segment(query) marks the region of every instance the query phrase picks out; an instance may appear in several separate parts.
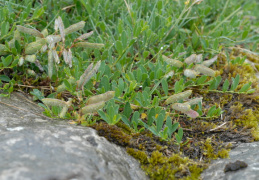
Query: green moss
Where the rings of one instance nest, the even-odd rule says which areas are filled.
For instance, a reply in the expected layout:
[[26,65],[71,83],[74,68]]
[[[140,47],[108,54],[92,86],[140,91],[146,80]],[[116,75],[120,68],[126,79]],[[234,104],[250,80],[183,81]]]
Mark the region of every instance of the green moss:
[[135,159],[140,160],[138,161],[142,164],[147,164],[148,162],[148,158],[146,153],[142,151],[131,148],[126,148],[128,154],[134,157]]

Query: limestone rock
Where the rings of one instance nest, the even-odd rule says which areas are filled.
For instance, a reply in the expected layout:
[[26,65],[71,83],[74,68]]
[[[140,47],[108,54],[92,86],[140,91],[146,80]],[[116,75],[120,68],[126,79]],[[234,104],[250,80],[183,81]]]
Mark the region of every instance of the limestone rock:
[[7,180],[60,180],[126,180],[130,179],[143,180],[147,178],[145,174],[140,168],[139,163],[133,158],[128,155],[124,149],[116,145],[109,143],[105,138],[98,136],[94,130],[90,128],[70,125],[66,121],[50,119],[41,115],[41,109],[27,99],[21,94],[15,93],[9,98],[0,98],[0,155],[0,180]]

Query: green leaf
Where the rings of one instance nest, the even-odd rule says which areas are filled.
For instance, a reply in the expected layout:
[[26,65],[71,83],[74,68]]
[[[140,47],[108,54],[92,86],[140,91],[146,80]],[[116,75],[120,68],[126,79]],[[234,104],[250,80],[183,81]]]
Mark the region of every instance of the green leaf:
[[209,110],[207,114],[208,117],[212,117],[214,114],[216,109],[216,105],[215,105],[213,106],[212,106]]
[[123,51],[122,42],[118,40],[117,40],[115,44],[116,50],[117,50],[119,55],[122,55]]
[[245,93],[250,94],[255,92],[255,89],[251,89],[249,90]]
[[129,119],[124,115],[121,115],[122,121],[127,125],[130,127],[131,127],[131,123]]
[[178,132],[175,136],[177,143],[180,144],[183,136],[183,130],[184,129],[180,128],[179,127]]
[[243,93],[241,92],[246,92],[250,87],[252,83],[250,82],[245,84],[244,84],[240,90],[238,91],[240,92]]
[[161,84],[162,82],[162,87],[164,92],[167,97],[168,94],[168,84],[166,79],[164,78],[163,77]]
[[240,76],[238,73],[235,78],[232,78],[232,84],[230,90],[233,91],[237,88],[238,84],[239,84]]
[[5,58],[2,56],[1,59],[3,63],[4,67],[8,67],[11,63],[13,59],[11,54],[10,56],[9,54],[9,56]]
[[101,80],[100,83],[100,88],[104,87],[104,88],[106,92],[110,90],[110,86],[109,79],[107,75],[104,75]]
[[223,85],[222,90],[224,92],[226,92],[228,90],[229,86],[229,81],[230,80],[226,79]]
[[125,104],[123,114],[128,118],[129,118],[132,112],[132,110],[130,106],[130,103],[129,102],[125,102],[127,103]]
[[101,110],[99,110],[97,111],[101,118],[103,120],[109,124],[111,123],[109,122],[107,117],[105,113]]
[[135,111],[131,119],[132,124],[134,121],[138,126],[139,116],[140,118],[140,113],[137,111]]
[[16,40],[15,41],[15,47],[17,51],[18,54],[22,53],[21,52],[21,47],[20,43]]
[[157,128],[157,132],[161,131],[161,129],[162,129],[165,116],[165,111],[164,110],[160,112],[157,118],[156,124]]
[[207,76],[205,75],[203,75],[196,81],[197,85],[203,84],[207,79]]
[[6,21],[2,23],[1,26],[1,37],[2,37],[8,34],[8,33],[10,26],[8,21]]
[[39,18],[44,12],[44,10],[45,12],[44,7],[40,7],[42,8],[37,8],[34,12],[32,18],[33,19]]
[[69,80],[64,79],[63,82],[65,85],[67,89],[67,90],[71,91],[72,90],[72,86],[71,85],[68,81]]
[[37,89],[32,89],[34,90],[29,93],[33,95],[38,99],[40,100],[44,98],[45,98],[41,91],[40,91]]
[[147,125],[150,126],[151,126],[154,120],[153,117],[155,116],[155,112],[156,113],[154,108],[151,108],[148,112],[148,120]]
[[0,75],[0,79],[1,81],[10,82],[11,80],[8,76],[4,75]]

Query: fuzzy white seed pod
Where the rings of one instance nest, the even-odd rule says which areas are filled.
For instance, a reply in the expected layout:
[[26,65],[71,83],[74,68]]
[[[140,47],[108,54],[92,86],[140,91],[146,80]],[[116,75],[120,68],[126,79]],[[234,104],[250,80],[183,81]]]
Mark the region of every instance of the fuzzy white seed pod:
[[195,65],[194,69],[199,72],[204,74],[205,75],[209,76],[214,77],[216,72],[213,70],[203,65],[198,64],[196,65]]
[[[94,68],[91,68],[91,69],[88,67],[80,78],[78,82],[78,89],[82,89],[87,82],[91,79],[91,77],[95,75],[99,68],[101,63],[101,61],[98,61]],[[92,67],[91,64],[90,66]]]
[[[62,100],[51,98],[44,98],[41,100],[45,105],[50,106],[66,107],[69,106],[69,103],[66,102]],[[67,101],[70,102],[72,101]]]
[[18,65],[21,66],[24,64],[24,57],[20,57],[19,60]]
[[88,105],[84,107],[80,110],[82,114],[92,113],[95,112],[100,109],[104,107],[105,103],[104,101],[100,101],[100,102],[93,104]]
[[196,57],[195,63],[201,63],[203,59],[203,55],[202,54],[198,54]]
[[64,118],[66,114],[66,113],[68,110],[68,106],[64,106],[66,107],[63,107],[59,115],[60,118]]
[[26,61],[33,63],[36,61],[36,55],[34,54],[32,55],[26,55],[25,58]]
[[75,41],[83,40],[88,38],[92,35],[94,31],[90,31],[92,32],[86,33],[82,35],[77,38],[76,39]]
[[105,44],[97,43],[93,43],[83,42],[79,42],[75,44],[74,43],[74,47],[78,47],[89,48],[100,49],[105,46],[103,45]]
[[53,48],[52,53],[55,61],[58,65],[60,62],[60,60],[56,50],[54,49]]
[[108,91],[108,92],[98,95],[90,97],[87,101],[86,103],[87,105],[92,104],[99,103],[97,102],[103,101],[105,102],[113,98],[114,98],[115,95],[115,91]]
[[72,66],[72,53],[71,49],[68,49],[67,58],[67,63],[71,69]]
[[36,74],[34,70],[28,69],[27,70],[27,74],[31,76],[36,76]]
[[15,30],[14,33],[14,38],[12,38],[20,43],[21,42],[21,38],[20,34],[18,30]]
[[219,57],[217,55],[212,58],[208,60],[202,62],[202,66],[203,65],[207,67],[211,66],[217,59]]
[[164,78],[166,78],[166,79],[170,77],[173,77],[174,73],[174,71],[171,71],[165,75]]
[[42,33],[44,37],[48,36],[48,30],[46,29],[42,30],[41,33]]
[[179,93],[173,95],[168,98],[165,102],[165,104],[169,104],[174,103],[180,100],[186,99],[187,98],[192,94],[192,90],[189,90]]
[[41,43],[36,41],[36,42],[29,43],[25,48],[25,54],[28,55],[34,54],[41,49],[44,45],[45,44],[41,44]]
[[17,30],[21,32],[29,34],[36,37],[44,38],[44,35],[37,30],[35,29],[27,28],[23,26],[17,25]]
[[189,104],[181,103],[176,103],[172,104],[171,108],[184,113],[189,111],[190,109],[191,111],[191,108]]
[[193,54],[191,55],[184,60],[185,63],[189,65],[189,64],[194,63],[195,63],[197,56],[196,54]]
[[74,24],[70,26],[64,30],[65,35],[69,34],[84,28],[85,24],[84,20],[83,22],[82,20],[81,22]]
[[181,61],[169,58],[163,55],[162,54],[162,59],[166,62],[171,65],[179,68],[183,66],[183,63]]
[[59,35],[48,35],[46,38],[46,39],[49,45],[50,44],[54,44],[61,41],[61,36]]
[[63,42],[65,41],[65,30],[63,22],[60,16],[55,20],[55,28],[54,26],[56,32],[59,28],[60,35]]
[[186,103],[190,105],[194,105],[199,103],[202,102],[203,97],[199,97],[201,98],[195,98],[188,101]]
[[185,69],[184,71],[184,75],[187,77],[192,78],[196,78],[196,76],[200,73],[194,70],[189,69]]
[[191,109],[189,111],[185,112],[185,114],[192,118],[195,118],[199,116],[198,112],[195,111]]
[[49,78],[51,78],[53,74],[53,56],[52,51],[49,50],[48,53],[48,74]]

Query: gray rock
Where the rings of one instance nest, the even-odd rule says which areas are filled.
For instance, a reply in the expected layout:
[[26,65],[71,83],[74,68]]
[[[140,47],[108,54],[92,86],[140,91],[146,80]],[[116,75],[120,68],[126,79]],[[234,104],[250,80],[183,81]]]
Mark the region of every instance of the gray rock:
[[110,143],[104,138],[97,135],[95,130],[90,128],[70,125],[67,121],[53,120],[41,115],[41,110],[37,105],[25,98],[23,94],[15,93],[9,98],[0,98],[0,163],[0,180],[7,180],[73,180],[125,180],[131,179],[142,180],[147,179],[145,173],[141,170],[138,162],[127,154],[124,149],[116,145]]
[[[208,169],[207,169],[203,172],[201,176],[203,180],[258,180],[259,178],[259,142],[255,142],[251,143],[242,143],[238,145],[235,149],[231,150],[229,155],[231,159],[221,159],[212,161],[212,162]],[[244,161],[248,166],[245,168],[240,169],[236,171],[229,171],[225,173],[224,169],[227,164],[231,162],[236,162],[237,160]]]

